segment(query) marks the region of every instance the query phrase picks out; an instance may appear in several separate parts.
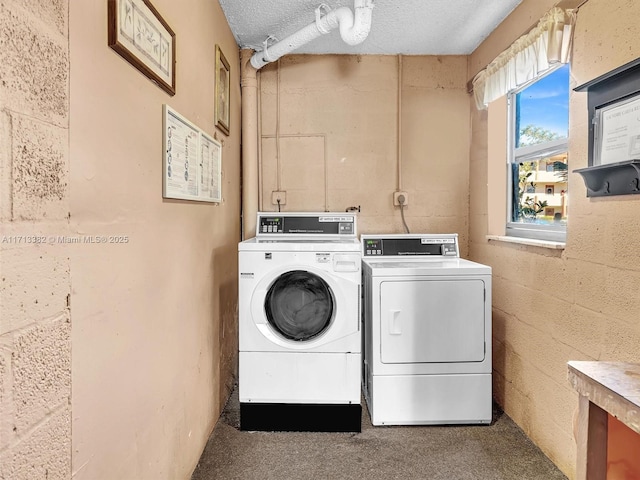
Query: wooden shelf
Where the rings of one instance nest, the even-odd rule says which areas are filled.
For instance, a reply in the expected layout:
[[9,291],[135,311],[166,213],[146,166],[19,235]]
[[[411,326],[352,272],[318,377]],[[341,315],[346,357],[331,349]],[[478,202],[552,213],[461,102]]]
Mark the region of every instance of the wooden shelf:
[[640,364],[619,362],[585,361],[570,361],[568,365],[568,375],[570,383],[579,394],[579,407],[576,437],[577,445],[577,480],[605,480],[607,475],[607,457],[608,415],[610,414],[640,435]]

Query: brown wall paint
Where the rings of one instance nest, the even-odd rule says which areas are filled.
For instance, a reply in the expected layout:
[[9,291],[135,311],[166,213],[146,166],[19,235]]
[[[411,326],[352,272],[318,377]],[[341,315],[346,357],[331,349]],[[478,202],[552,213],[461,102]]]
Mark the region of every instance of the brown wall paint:
[[[176,33],[177,51],[176,95],[172,98],[107,46],[107,2],[103,0],[70,1],[71,89],[70,194],[71,228],[76,235],[127,235],[127,244],[70,245],[73,364],[73,470],[76,479],[148,478],[155,479],[189,478],[233,384],[237,358],[237,245],[240,229],[240,120],[239,51],[217,1],[181,2],[154,0],[153,4]],[[207,132],[223,141],[221,205],[162,199],[162,107],[165,103]],[[231,125],[229,137],[216,130],[214,125],[215,45],[219,44],[231,67]]]

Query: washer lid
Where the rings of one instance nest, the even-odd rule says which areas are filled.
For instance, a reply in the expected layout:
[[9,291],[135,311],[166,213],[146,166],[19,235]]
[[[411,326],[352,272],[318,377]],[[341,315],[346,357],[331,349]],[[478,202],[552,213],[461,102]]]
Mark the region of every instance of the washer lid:
[[356,238],[347,238],[337,239],[333,238],[303,237],[288,236],[287,238],[270,238],[256,237],[240,242],[238,246],[238,251],[292,251],[337,252],[360,252],[360,241]]
[[373,276],[426,276],[449,275],[474,275],[491,274],[491,267],[464,259],[456,258],[447,258],[442,257],[431,259],[408,259],[404,260],[398,259],[367,259],[363,261],[363,269]]

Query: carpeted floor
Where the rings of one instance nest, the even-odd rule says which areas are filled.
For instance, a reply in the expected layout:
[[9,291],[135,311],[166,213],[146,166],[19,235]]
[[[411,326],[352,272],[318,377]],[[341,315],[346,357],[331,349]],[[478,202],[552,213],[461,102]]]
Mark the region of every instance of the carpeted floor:
[[554,465],[523,433],[506,414],[496,408],[493,423],[488,426],[433,426],[373,427],[363,400],[362,433],[247,432],[239,430],[239,403],[236,389],[232,395],[207,444],[191,480],[236,479],[248,480],[359,479],[366,480],[417,479],[440,480],[553,480],[566,478]]

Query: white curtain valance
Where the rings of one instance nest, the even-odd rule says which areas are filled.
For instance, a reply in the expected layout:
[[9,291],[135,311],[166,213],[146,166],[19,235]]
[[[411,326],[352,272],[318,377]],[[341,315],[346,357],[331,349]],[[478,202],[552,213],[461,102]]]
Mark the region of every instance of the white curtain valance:
[[568,63],[570,59],[571,46],[576,14],[574,10],[565,10],[555,7],[546,14],[531,31],[517,39],[510,47],[499,55],[483,70],[476,75],[472,82],[475,102],[478,109],[486,109],[489,103],[516,88],[538,77],[555,64],[560,63]]

